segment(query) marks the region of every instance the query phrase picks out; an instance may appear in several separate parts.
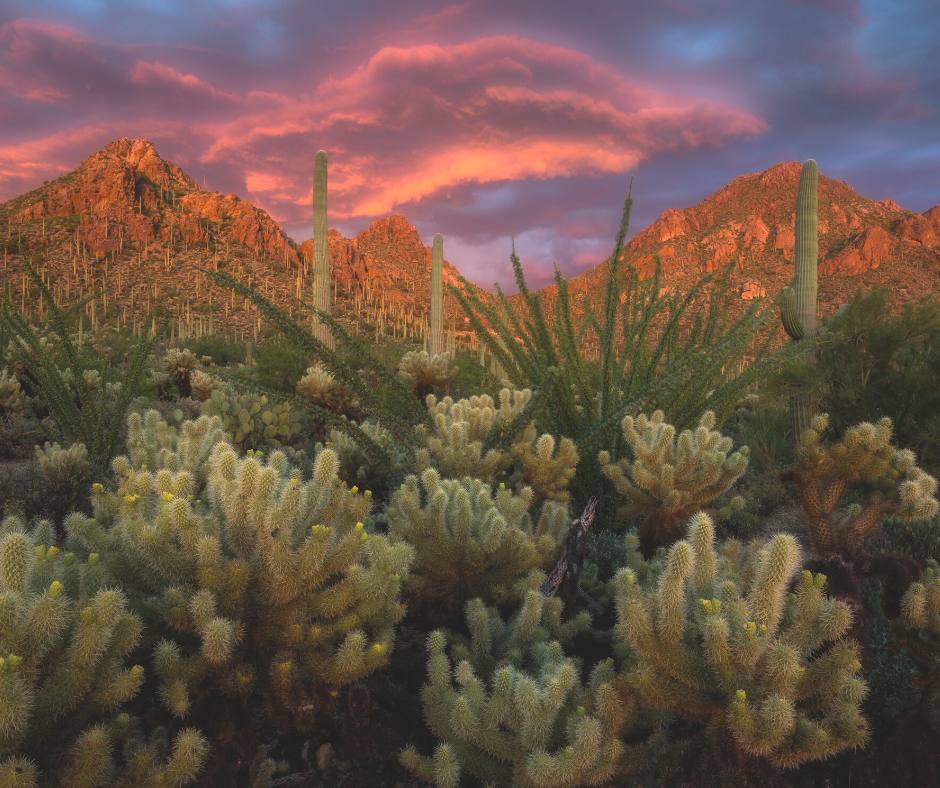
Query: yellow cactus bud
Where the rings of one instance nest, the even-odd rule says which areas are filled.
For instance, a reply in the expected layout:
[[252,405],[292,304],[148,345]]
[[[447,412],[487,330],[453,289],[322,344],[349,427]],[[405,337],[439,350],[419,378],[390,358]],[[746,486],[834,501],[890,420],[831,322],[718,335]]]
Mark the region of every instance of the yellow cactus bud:
[[47,552],[46,557],[47,560],[51,561],[55,559],[59,552],[58,548],[52,545]]
[[748,636],[754,636],[756,629],[756,625],[754,621],[749,621],[743,625],[743,629],[744,633]]
[[58,581],[54,581],[51,585],[49,589],[49,595],[52,599],[56,599],[60,597],[63,591],[63,585]]
[[100,493],[102,492],[104,488],[101,484],[97,482],[93,484],[93,491],[96,493]]
[[738,701],[743,702],[746,700],[746,694],[744,690],[737,690],[736,695]]
[[46,549],[44,545],[37,545],[35,548],[35,554],[38,560],[44,560],[46,553]]
[[88,558],[88,563],[91,567],[97,565],[99,558],[99,554],[95,553],[91,553]]
[[22,661],[22,657],[15,655],[10,654],[6,659],[6,668],[7,672],[13,672],[17,670]]

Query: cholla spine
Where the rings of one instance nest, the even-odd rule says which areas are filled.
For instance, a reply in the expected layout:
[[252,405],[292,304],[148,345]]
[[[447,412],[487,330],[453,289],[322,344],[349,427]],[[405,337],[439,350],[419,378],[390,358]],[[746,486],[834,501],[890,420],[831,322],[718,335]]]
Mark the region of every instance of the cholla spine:
[[[864,545],[864,541],[886,513],[908,521],[933,518],[938,510],[936,479],[915,466],[915,455],[909,450],[900,450],[891,445],[891,420],[885,416],[877,425],[866,422],[849,428],[841,441],[831,446],[822,445],[819,438],[828,425],[828,413],[815,415],[808,429],[804,430],[794,452],[794,465],[779,475],[782,481],[794,483],[798,486],[800,503],[807,516],[807,529],[811,546],[817,557],[823,558],[834,552],[847,557],[855,555]],[[865,504],[853,504],[841,518],[834,516],[834,510],[846,490],[860,483],[865,487]]]
[[[668,547],[681,537],[684,525],[692,515],[730,488],[746,469],[749,455],[747,445],[728,457],[733,441],[714,430],[715,416],[711,410],[702,415],[695,431],[685,430],[675,439],[675,427],[664,422],[664,412],[657,409],[650,418],[641,413],[635,421],[629,415],[622,420],[623,437],[632,447],[634,461],[611,464],[609,451],[597,454],[602,472],[629,502],[618,511],[621,518],[630,518],[645,509],[650,510],[640,525],[639,535],[644,554],[650,557],[657,547]],[[708,512],[718,520],[743,507],[744,499],[737,495],[725,508]]]
[[513,494],[501,484],[494,498],[489,487],[478,479],[466,477],[460,480],[442,479],[435,469],[429,468],[420,475],[427,505],[421,506],[422,496],[417,476],[411,474],[394,493],[387,511],[390,536],[414,546],[416,553],[414,565],[406,586],[411,599],[430,608],[431,615],[457,616],[466,600],[479,596],[489,603],[507,604],[523,599],[527,591],[540,586],[563,545],[570,519],[565,505],[547,501],[535,528],[528,510],[534,497],[530,487]]
[[[792,535],[778,534],[769,545],[754,542],[740,561],[739,545],[727,545],[720,557],[714,553],[714,529],[710,517],[702,511],[688,521],[687,539],[674,544],[658,579],[641,589],[629,568],[622,569],[615,578],[619,632],[638,656],[637,666],[624,676],[625,696],[645,706],[672,710],[691,720],[712,721],[715,736],[732,736],[743,758],[765,759],[776,768],[793,768],[803,761],[827,757],[848,747],[864,745],[869,729],[859,710],[867,685],[855,675],[860,668],[856,643],[841,639],[852,623],[852,611],[843,604],[821,596],[826,577],[803,571],[794,594],[785,592],[800,563],[799,547]],[[833,643],[818,657],[811,658],[825,643]]]
[[[367,532],[362,523],[371,506],[371,496],[343,486],[336,477],[337,458],[329,449],[318,455],[312,480],[304,485],[281,451],[272,453],[266,462],[254,451],[241,458],[228,443],[216,441],[207,418],[198,423],[184,422],[179,432],[203,436],[198,450],[181,457],[163,451],[158,458],[175,466],[152,471],[126,457],[114,460],[120,488],[111,493],[98,484],[94,490],[95,520],[76,514],[65,523],[73,537],[107,556],[108,571],[138,598],[162,597],[161,616],[172,628],[197,635],[201,646],[193,653],[171,639],[161,642],[154,653],[155,673],[161,678],[161,699],[170,712],[183,717],[191,711],[193,687],[202,682],[246,698],[252,692],[273,723],[310,724],[323,684],[344,685],[384,665],[393,646],[394,626],[405,613],[397,599],[413,553],[410,547]],[[144,420],[153,436],[172,445],[175,436],[155,413]],[[269,656],[270,671],[255,672],[261,651]],[[135,445],[139,460],[154,454],[156,448]],[[206,478],[202,483],[204,450],[211,450]]]
[[[415,773],[442,788],[455,786],[463,768],[491,784],[527,788],[600,784],[609,780],[623,767],[630,749],[617,736],[632,718],[633,708],[620,702],[614,687],[614,662],[609,659],[595,666],[588,687],[581,686],[578,664],[563,655],[561,643],[590,626],[586,612],[564,625],[560,624],[561,601],[531,591],[507,624],[478,598],[467,603],[465,613],[472,640],[454,639],[449,660],[444,653],[446,635],[437,630],[428,637],[428,683],[422,688],[422,705],[431,728],[443,741],[432,758],[421,757],[412,746],[401,752],[400,761]],[[454,689],[451,677],[455,677],[459,687]]]
[[[65,786],[92,784],[110,774],[121,777],[111,758],[112,737],[108,730],[122,729],[124,739],[140,736],[127,714],[119,714],[109,727],[88,724],[92,718],[107,717],[136,695],[143,682],[143,666],[124,667],[123,661],[141,641],[143,622],[129,611],[123,591],[102,587],[101,567],[94,552],[84,561],[51,545],[51,523],[44,521],[30,534],[16,516],[4,520],[0,544],[0,771],[8,774],[19,765],[26,780],[51,780]],[[172,765],[182,786],[192,781],[206,757],[206,741],[195,731],[184,732],[186,749]],[[64,754],[47,745],[52,734],[74,742]],[[155,773],[160,769],[159,758],[141,759],[138,766]]]

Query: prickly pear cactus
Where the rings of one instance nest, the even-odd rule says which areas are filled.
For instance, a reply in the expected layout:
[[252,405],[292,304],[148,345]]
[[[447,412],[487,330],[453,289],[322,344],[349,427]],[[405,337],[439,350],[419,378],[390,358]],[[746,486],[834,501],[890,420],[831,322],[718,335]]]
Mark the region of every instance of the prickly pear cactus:
[[213,391],[210,397],[200,405],[201,412],[210,417],[218,415],[221,420],[223,428],[231,437],[233,445],[242,449],[257,449],[261,447],[280,448],[292,438],[300,434],[303,419],[299,413],[292,411],[289,402],[269,406],[267,397],[249,393],[233,394],[229,388],[223,387]]
[[[602,472],[630,502],[617,513],[623,518],[633,517],[646,509],[647,513],[640,524],[639,535],[644,556],[650,557],[658,547],[668,547],[681,537],[687,519],[730,488],[746,469],[750,450],[745,446],[729,457],[732,440],[713,430],[715,413],[709,411],[703,414],[695,431],[686,430],[675,440],[675,427],[665,423],[663,411],[655,411],[651,419],[641,413],[635,423],[631,416],[624,417],[622,427],[625,439],[631,446],[635,460],[632,464],[624,460],[612,465],[608,451],[601,451],[598,456]],[[717,519],[721,519],[742,508],[744,499],[737,495],[728,506],[708,513]]]
[[[207,741],[195,730],[182,731],[177,741],[177,750],[168,762],[145,756],[138,764],[115,764],[112,754],[115,743],[139,741],[139,726],[127,715],[116,712],[142,688],[144,668],[139,665],[125,667],[125,659],[141,641],[142,620],[130,611],[122,590],[103,587],[99,556],[93,552],[84,560],[53,546],[51,523],[43,520],[31,534],[16,517],[9,517],[0,526],[0,774],[19,776],[16,785],[100,786],[104,780],[133,776],[135,769],[155,773],[169,769],[176,774],[179,786],[192,783],[207,754]],[[152,785],[143,780],[133,784]]]

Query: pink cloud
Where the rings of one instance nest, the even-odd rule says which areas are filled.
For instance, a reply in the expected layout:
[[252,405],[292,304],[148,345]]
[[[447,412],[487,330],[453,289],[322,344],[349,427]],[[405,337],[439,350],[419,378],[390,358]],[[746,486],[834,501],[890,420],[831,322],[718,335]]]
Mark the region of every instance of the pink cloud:
[[[251,166],[253,172],[277,172],[278,192],[289,180],[303,197],[290,206],[266,205],[276,216],[280,208],[293,214],[300,204],[308,211],[309,167],[317,147],[330,153],[330,213],[339,220],[376,216],[456,190],[513,180],[624,174],[659,152],[718,146],[770,130],[760,118],[724,104],[657,92],[640,87],[577,51],[510,36],[495,36],[452,46],[384,47],[347,77],[329,77],[308,96],[293,97],[265,94],[265,106],[253,112],[254,98],[249,99],[248,112],[233,122],[214,127],[215,141],[202,157],[206,163]],[[273,144],[296,153],[281,166],[266,159]],[[299,173],[297,159],[307,165]]]

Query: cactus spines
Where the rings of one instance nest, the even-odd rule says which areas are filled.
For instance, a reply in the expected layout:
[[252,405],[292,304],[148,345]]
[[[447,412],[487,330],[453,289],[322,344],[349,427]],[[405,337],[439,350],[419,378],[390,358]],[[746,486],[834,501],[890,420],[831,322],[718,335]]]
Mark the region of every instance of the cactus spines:
[[[331,315],[330,263],[328,252],[327,193],[327,153],[321,149],[316,155],[313,184],[314,233],[313,260],[313,306]],[[331,352],[334,348],[334,339],[328,325],[321,321],[315,313],[312,317],[312,332],[314,337],[325,345]]]
[[445,349],[443,325],[443,242],[442,235],[439,233],[434,235],[432,253],[431,283],[430,326],[430,335],[429,352],[432,357],[443,353]]
[[[793,285],[783,291],[781,305],[781,317],[785,330],[794,341],[806,343],[812,363],[816,360],[818,271],[818,167],[815,160],[809,159],[803,164],[798,189],[795,223],[795,274]],[[814,414],[818,399],[818,391],[797,391],[790,399],[791,423],[794,444],[798,443],[803,430],[807,428]]]
[[[696,512],[730,488],[746,469],[749,456],[747,445],[729,457],[732,440],[713,430],[715,416],[712,410],[703,414],[695,431],[685,430],[676,439],[674,426],[664,422],[664,412],[657,409],[650,418],[641,412],[636,421],[627,415],[621,424],[625,440],[632,445],[636,461],[611,463],[608,451],[598,453],[601,472],[612,481],[617,491],[630,501],[617,512],[622,517],[631,517],[649,510],[640,524],[639,534],[643,552],[649,558],[659,546],[668,547],[681,537],[684,523]],[[717,511],[706,510],[714,519],[721,519],[744,506],[743,498],[736,496],[728,505]]]
[[[855,556],[863,548],[865,539],[886,513],[907,520],[930,519],[937,513],[938,503],[934,496],[937,490],[937,480],[914,465],[913,453],[908,450],[899,450],[890,445],[891,420],[885,416],[877,425],[863,423],[849,428],[841,441],[830,447],[820,445],[819,434],[828,426],[828,413],[815,415],[810,425],[803,433],[794,451],[794,465],[779,475],[781,481],[794,483],[798,486],[800,504],[807,516],[807,529],[812,549],[818,558],[824,558],[834,552],[844,556]],[[859,484],[865,488],[865,502],[850,507],[842,518],[835,516],[835,508],[847,490]]]
[[[822,596],[823,578],[818,583],[805,571],[792,594],[785,593],[801,559],[795,537],[778,533],[768,545],[756,541],[744,556],[726,550],[720,558],[714,554],[712,520],[702,512],[688,522],[687,540],[674,545],[665,566],[648,570],[660,578],[639,588],[630,571],[622,568],[615,581],[620,634],[636,653],[637,663],[621,676],[623,698],[646,708],[671,710],[687,719],[711,723],[708,750],[717,755],[731,741],[734,751],[720,755],[722,768],[794,768],[804,761],[825,758],[848,747],[863,745],[868,737],[868,726],[859,711],[867,687],[855,675],[860,668],[856,643],[843,638],[852,622],[851,610],[842,603]],[[707,555],[715,571],[709,583],[694,565]],[[721,599],[712,597],[720,589]]]

